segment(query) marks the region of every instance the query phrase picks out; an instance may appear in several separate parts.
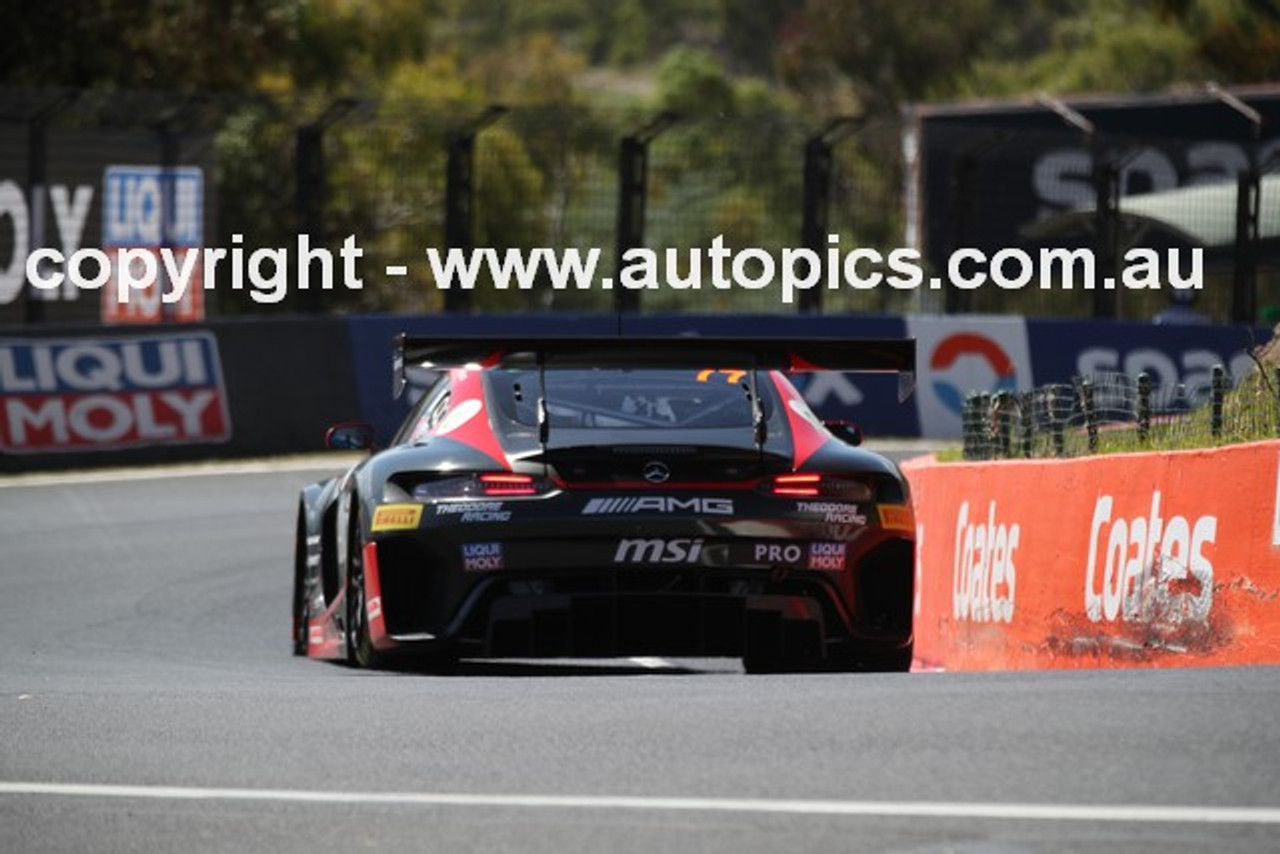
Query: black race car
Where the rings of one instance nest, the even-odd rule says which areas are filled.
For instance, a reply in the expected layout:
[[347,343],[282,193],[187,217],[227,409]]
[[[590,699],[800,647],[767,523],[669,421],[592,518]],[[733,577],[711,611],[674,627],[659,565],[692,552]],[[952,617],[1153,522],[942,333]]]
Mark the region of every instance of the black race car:
[[[295,653],[371,667],[405,655],[438,662],[464,657],[742,657],[748,672],[832,669],[908,670],[912,659],[914,522],[906,481],[892,462],[860,448],[856,427],[820,423],[784,374],[792,370],[897,371],[904,397],[914,381],[914,341],[565,338],[521,340],[399,338],[395,341],[395,392],[403,389],[406,365],[430,369],[436,377],[390,442],[339,477],[304,488],[299,505],[293,607]],[[331,448],[372,448],[373,428],[349,422],[329,430]]]

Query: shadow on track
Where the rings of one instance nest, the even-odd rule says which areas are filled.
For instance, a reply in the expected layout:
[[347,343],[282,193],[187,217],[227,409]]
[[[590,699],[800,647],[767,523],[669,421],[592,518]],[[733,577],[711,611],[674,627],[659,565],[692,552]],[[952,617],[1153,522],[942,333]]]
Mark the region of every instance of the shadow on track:
[[362,671],[351,669],[338,661],[333,664],[352,673],[393,674],[412,676],[460,677],[497,677],[518,678],[541,677],[591,677],[700,675],[735,671],[727,666],[695,667],[669,662],[660,665],[632,663],[625,659],[553,661],[547,660],[463,660],[444,662],[407,659],[387,662],[376,670]]

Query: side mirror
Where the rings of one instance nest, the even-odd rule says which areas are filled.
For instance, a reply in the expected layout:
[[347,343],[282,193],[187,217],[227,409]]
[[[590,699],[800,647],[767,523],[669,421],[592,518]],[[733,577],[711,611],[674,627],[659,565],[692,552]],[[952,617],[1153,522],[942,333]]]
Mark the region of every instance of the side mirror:
[[358,421],[356,422],[345,422],[334,425],[327,430],[325,437],[326,448],[337,450],[365,450],[372,449],[374,445],[375,431],[373,426],[366,422]]
[[859,426],[852,422],[840,420],[824,421],[825,428],[833,435],[848,445],[857,446],[863,442],[863,435]]

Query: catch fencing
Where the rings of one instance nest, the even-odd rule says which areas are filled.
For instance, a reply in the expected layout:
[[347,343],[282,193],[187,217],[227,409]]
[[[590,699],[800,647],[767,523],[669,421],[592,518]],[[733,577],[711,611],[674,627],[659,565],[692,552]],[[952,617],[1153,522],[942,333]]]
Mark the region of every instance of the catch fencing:
[[964,397],[962,453],[965,460],[986,460],[1049,457],[1077,457],[1097,454],[1213,446],[1280,437],[1280,369],[1263,370],[1260,365],[1235,388],[1226,367],[1218,363],[1210,369],[1205,382],[1193,385],[1183,383],[1159,384],[1146,371],[1133,376],[1114,371],[1075,377],[1071,383],[1047,383],[1028,391],[971,392]]
[[[399,97],[305,101],[262,95],[0,88],[0,324],[184,322],[220,315],[272,312],[607,311],[996,314],[1149,320],[1169,307],[1171,288],[1039,287],[966,289],[946,278],[948,253],[971,246],[991,255],[1000,249],[1089,248],[1098,260],[1097,279],[1114,274],[1130,248],[1202,250],[1205,286],[1191,310],[1213,320],[1273,324],[1280,316],[1280,159],[1280,88],[1261,87],[1232,94],[1261,124],[1251,123],[1217,93],[971,107],[934,105],[909,109],[904,117],[813,116],[763,96],[673,113],[654,100],[623,105],[591,102],[509,105]],[[886,257],[899,246],[920,252],[925,283],[939,275],[939,287],[815,287],[787,306],[775,290],[555,289],[540,278],[530,290],[495,290],[484,277],[473,292],[439,291],[423,255],[426,248],[601,250],[599,277],[615,278],[627,249],[675,250],[684,278],[696,262],[706,283],[714,276],[708,248],[718,235],[732,249],[808,248],[827,263],[832,234],[842,254],[866,248]],[[193,304],[119,308],[101,293],[37,289],[25,278],[25,258],[33,248],[228,247],[242,234],[244,247],[284,247],[294,274],[300,267],[299,233],[336,255],[348,235],[364,250],[362,290],[291,288],[282,304],[259,305],[245,288],[208,290]],[[887,263],[860,268],[859,275],[893,274]],[[1063,108],[1083,118],[1082,126],[1064,122]],[[406,276],[387,275],[385,267],[402,265]]]

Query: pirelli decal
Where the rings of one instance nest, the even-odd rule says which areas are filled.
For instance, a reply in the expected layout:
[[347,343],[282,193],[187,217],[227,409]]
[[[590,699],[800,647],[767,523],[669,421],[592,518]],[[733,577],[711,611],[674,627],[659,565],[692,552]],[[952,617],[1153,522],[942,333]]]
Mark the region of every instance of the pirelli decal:
[[376,532],[400,530],[413,530],[418,527],[422,514],[422,505],[416,504],[386,504],[378,507],[375,511],[372,523],[372,531]]
[[880,505],[878,509],[882,527],[889,530],[895,530],[913,534],[915,530],[913,511],[909,505]]

